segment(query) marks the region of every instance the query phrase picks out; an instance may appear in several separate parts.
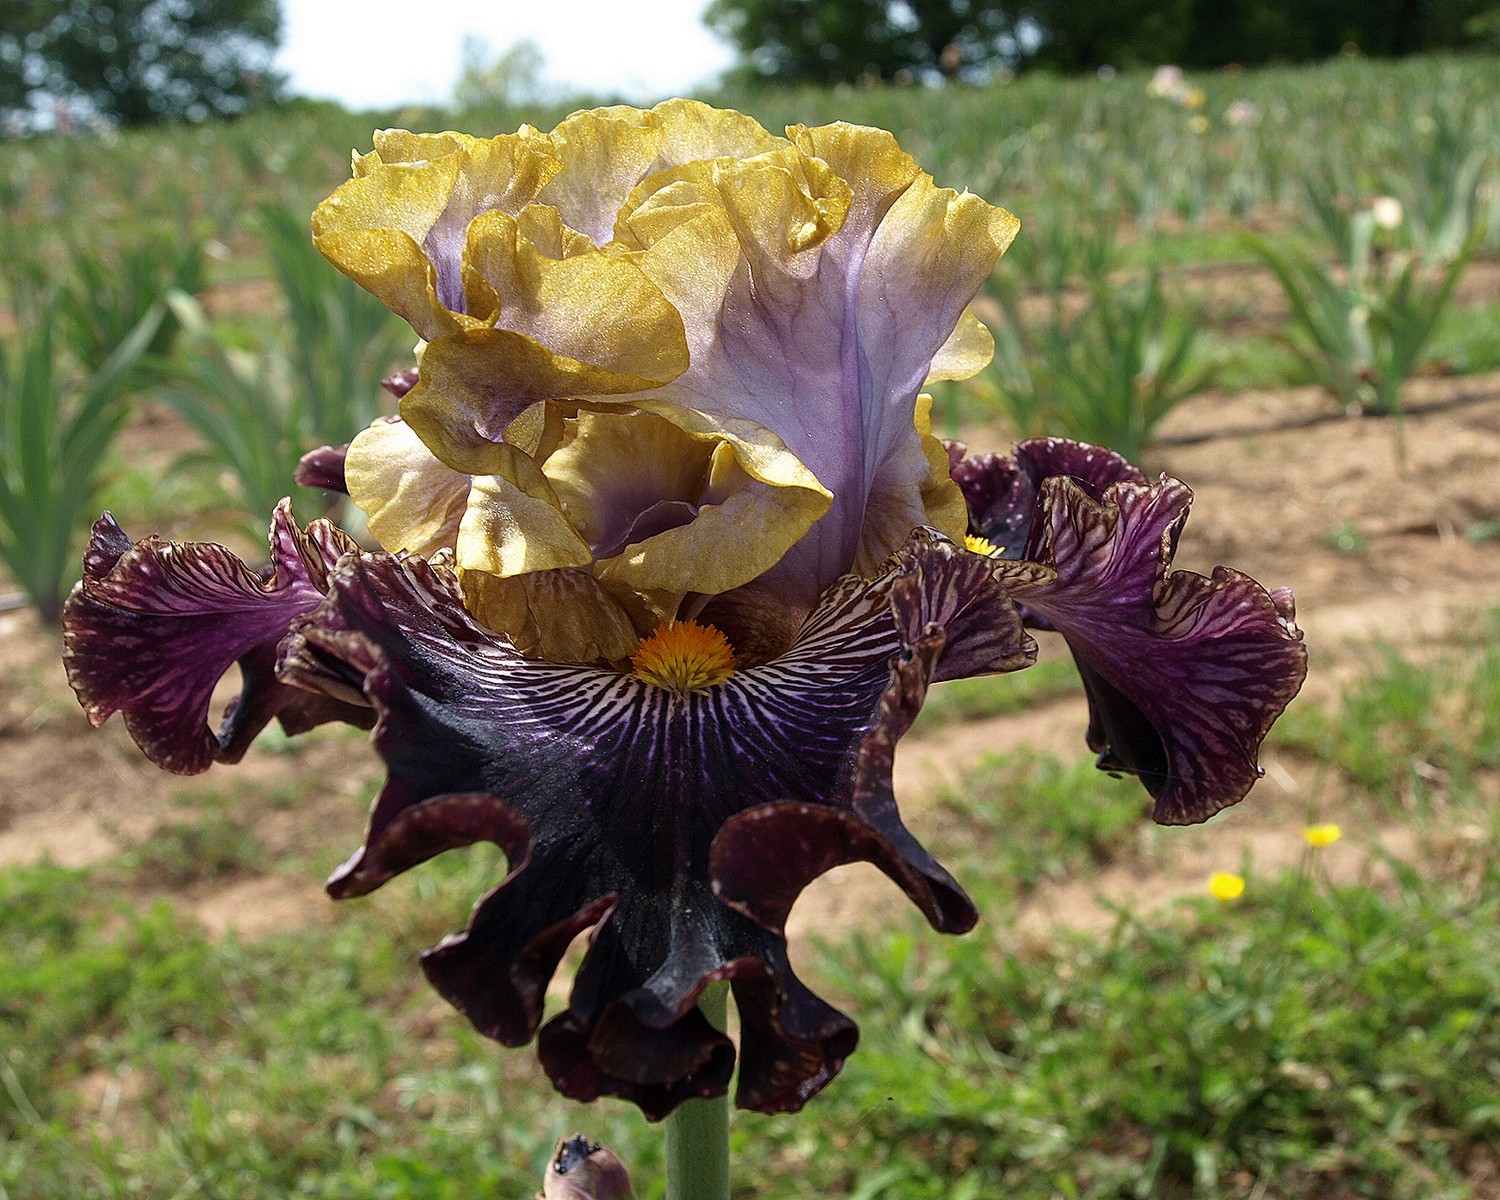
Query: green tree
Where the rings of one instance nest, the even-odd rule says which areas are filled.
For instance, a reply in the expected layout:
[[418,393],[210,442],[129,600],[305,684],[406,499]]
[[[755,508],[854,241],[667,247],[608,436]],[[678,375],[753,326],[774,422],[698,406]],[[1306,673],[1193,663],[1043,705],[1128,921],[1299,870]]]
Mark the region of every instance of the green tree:
[[0,107],[20,110],[40,94],[80,104],[83,108],[124,125],[235,114],[275,95],[280,83],[269,69],[281,32],[280,0],[52,0],[0,0]]
[[1424,52],[1493,47],[1493,30],[1500,31],[1500,0],[1242,0],[1022,0],[1036,36],[1021,65],[1065,71],[1093,70],[1106,64],[1122,68],[1172,63],[1191,68],[1316,61],[1333,57],[1351,46],[1371,57],[1397,57]]
[[1016,5],[991,0],[714,0],[703,17],[709,28],[734,45],[742,56],[741,76],[799,82],[855,82],[863,79],[938,78],[960,77],[1014,55]]
[[546,62],[543,53],[534,41],[527,39],[515,43],[496,58],[486,41],[470,34],[462,43],[460,74],[454,88],[454,103],[461,111],[492,103],[513,106],[544,103],[550,96],[542,77]]
[[1438,50],[1493,48],[1500,39],[1500,0],[1171,0],[714,0],[705,15],[707,25],[739,50],[741,78],[807,82],[975,77],[997,66],[1083,72],[1107,65],[1124,68],[1174,63],[1197,68],[1316,60],[1336,55],[1350,44],[1370,56],[1393,57]]

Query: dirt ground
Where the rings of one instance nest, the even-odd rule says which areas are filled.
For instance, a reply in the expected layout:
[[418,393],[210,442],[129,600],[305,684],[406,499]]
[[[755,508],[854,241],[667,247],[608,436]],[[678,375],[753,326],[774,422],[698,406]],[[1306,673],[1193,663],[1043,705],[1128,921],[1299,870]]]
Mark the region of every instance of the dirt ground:
[[[1399,431],[1389,420],[1343,417],[1316,389],[1203,395],[1174,414],[1146,468],[1175,474],[1193,486],[1196,498],[1176,565],[1205,572],[1223,562],[1270,585],[1291,585],[1312,658],[1306,697],[1329,699],[1362,662],[1372,639],[1412,650],[1451,642],[1473,612],[1500,602],[1500,537],[1473,537],[1500,516],[1500,375],[1417,381],[1407,399],[1411,411]],[[117,720],[97,732],[88,727],[62,675],[58,636],[21,608],[0,615],[0,866],[43,859],[76,867],[113,859],[169,824],[190,819],[197,803],[254,803],[257,838],[269,860],[315,845],[338,857],[360,844],[363,802],[380,775],[373,757],[349,731],[317,731],[297,754],[264,737],[241,764],[189,780],[166,776],[140,757]],[[1266,776],[1242,805],[1201,828],[1154,833],[1156,851],[1084,881],[1041,888],[1022,911],[1021,929],[1041,936],[1056,923],[1088,927],[1111,920],[1107,903],[1148,909],[1201,887],[1210,870],[1236,869],[1248,857],[1260,871],[1296,861],[1306,819],[1340,820],[1340,798],[1305,765],[1272,752],[1265,757]],[[935,797],[985,753],[1028,746],[1057,756],[1086,755],[1082,698],[1060,701],[1020,714],[912,735],[897,754],[897,794],[918,837]],[[252,936],[337,916],[316,878],[252,869],[212,883],[188,883],[176,893],[212,931]],[[810,888],[792,917],[794,938],[814,928],[824,935],[897,912],[906,901],[870,868],[836,870]],[[1334,878],[1357,878],[1380,870],[1375,845],[1403,858],[1413,849],[1410,829],[1361,827],[1325,853]],[[163,417],[157,413],[130,434],[142,444],[161,444]],[[975,429],[967,437],[974,449],[1005,448],[998,435]],[[327,782],[314,789],[298,784],[308,774]]]

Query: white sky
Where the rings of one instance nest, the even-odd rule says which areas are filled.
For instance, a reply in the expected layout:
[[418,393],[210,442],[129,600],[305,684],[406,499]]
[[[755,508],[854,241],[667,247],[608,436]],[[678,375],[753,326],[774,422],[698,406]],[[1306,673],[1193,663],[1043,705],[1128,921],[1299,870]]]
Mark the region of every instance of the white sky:
[[463,40],[470,33],[488,42],[490,62],[520,40],[535,41],[545,57],[544,80],[547,84],[619,94],[627,100],[655,100],[690,88],[728,67],[733,53],[707,31],[700,19],[706,0],[364,0],[283,0],[284,36],[276,66],[287,73],[293,93],[337,99],[348,106],[386,108],[410,102],[440,103],[450,99],[460,66]]

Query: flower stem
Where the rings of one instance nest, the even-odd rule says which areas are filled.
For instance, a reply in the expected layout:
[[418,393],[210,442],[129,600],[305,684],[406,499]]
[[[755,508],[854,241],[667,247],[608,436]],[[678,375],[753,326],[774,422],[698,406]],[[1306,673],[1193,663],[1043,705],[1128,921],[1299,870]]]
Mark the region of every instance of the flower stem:
[[[685,1101],[665,1119],[666,1200],[729,1200],[729,1098],[727,1092],[716,1098]],[[728,984],[715,982],[703,993],[699,1006],[715,1028],[723,1029],[727,1022]]]

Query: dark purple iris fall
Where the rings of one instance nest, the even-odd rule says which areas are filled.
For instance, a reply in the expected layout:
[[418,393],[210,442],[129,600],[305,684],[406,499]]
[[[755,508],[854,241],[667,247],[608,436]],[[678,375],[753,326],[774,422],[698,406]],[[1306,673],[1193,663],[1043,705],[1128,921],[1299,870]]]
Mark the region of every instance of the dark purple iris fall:
[[[728,980],[740,1015],[738,1105],[766,1112],[798,1109],[836,1074],[858,1040],[854,1022],[809,991],[790,970],[783,924],[805,884],[843,862],[871,861],[903,889],[937,930],[960,934],[978,919],[969,897],[902,824],[890,781],[894,749],[935,681],[1027,667],[1036,655],[1026,622],[1057,630],[1075,656],[1090,703],[1086,739],[1104,769],[1138,776],[1161,823],[1195,823],[1242,799],[1258,775],[1258,746],[1305,676],[1305,658],[1289,595],[1222,568],[1209,577],[1170,569],[1191,493],[1170,477],[1153,484],[1111,451],[1048,438],[1020,444],[1011,457],[955,455],[954,475],[969,509],[970,531],[1001,549],[989,557],[921,528],[873,574],[845,575],[826,588],[791,636],[708,687],[661,687],[618,663],[563,663],[528,655],[472,617],[448,553],[429,559],[365,552],[322,521],[300,532],[283,506],[272,525],[270,568],[255,572],[222,546],[128,540],[108,517],[99,522],[64,617],[68,676],[95,725],[118,710],[148,757],[184,774],[235,759],[273,717],[294,733],[331,719],[367,726],[388,771],[363,844],[328,883],[336,899],[363,895],[438,853],[486,840],[504,849],[510,872],[478,905],[467,928],[423,955],[427,978],[484,1033],[512,1046],[537,1039],[542,1065],[568,1097],[624,1096],[656,1119],[689,1097],[721,1094],[729,1085],[736,1048],[701,1016],[695,1002],[711,981]],[[566,1009],[543,1024],[544,993],[569,942],[592,930]],[[212,688],[238,662],[245,687],[218,732],[207,725]]]

